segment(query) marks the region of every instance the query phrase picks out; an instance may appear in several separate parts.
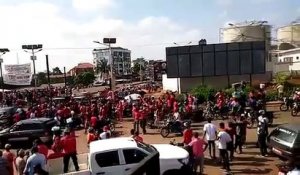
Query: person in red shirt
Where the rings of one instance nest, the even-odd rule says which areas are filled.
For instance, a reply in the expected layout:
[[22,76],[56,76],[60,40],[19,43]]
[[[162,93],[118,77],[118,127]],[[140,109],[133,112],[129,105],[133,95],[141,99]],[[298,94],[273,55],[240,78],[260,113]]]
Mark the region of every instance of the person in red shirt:
[[142,107],[139,112],[140,114],[139,113],[139,118],[140,126],[142,129],[143,134],[146,134],[146,124],[147,112],[145,107]]
[[139,131],[139,125],[140,113],[138,107],[136,105],[135,103],[132,109],[132,115],[134,119],[134,127],[133,125],[134,131]]
[[229,159],[231,162],[234,157],[234,143],[233,145],[234,141],[233,143],[235,136],[235,132],[236,134],[234,126],[232,122],[228,122],[228,126],[225,130],[230,136],[232,141],[227,144],[227,149],[228,149],[230,153],[229,158]]
[[14,123],[16,123],[20,121],[21,119],[21,117],[19,113],[17,112],[16,112],[13,117]]
[[179,105],[177,101],[175,100],[173,104],[173,112],[177,112],[179,109]]
[[44,155],[47,161],[48,153],[48,148],[40,139],[36,139],[34,142],[34,147],[35,145],[38,149],[38,151],[39,153]]
[[188,95],[188,100],[187,98],[188,102],[188,105],[191,106],[193,105],[194,101],[193,97],[190,95]]
[[9,171],[9,175],[14,175],[14,171],[13,164],[15,157],[15,155],[10,151],[11,147],[11,145],[10,144],[6,144],[5,147],[5,151],[4,149],[2,157],[6,159],[8,163]]
[[96,127],[97,127],[98,118],[96,116],[92,116],[90,120],[90,124],[92,128],[97,129]]
[[123,115],[124,109],[122,101],[119,101],[118,105],[117,106],[118,119],[121,123],[123,120]]
[[190,124],[188,124],[187,123],[186,128],[183,133],[183,144],[186,146],[187,145],[192,141],[193,133],[192,129],[190,128]]
[[199,138],[199,134],[200,133],[196,132],[193,134],[194,136],[192,140],[189,144],[192,148],[193,155],[194,161],[193,170],[194,168],[194,173],[197,174],[198,165],[200,168],[200,174],[204,173],[203,172],[204,164],[204,153],[207,148],[208,145],[203,139]]
[[87,136],[87,143],[89,146],[90,142],[91,142],[95,140],[96,140],[95,133],[94,134],[94,129],[93,128],[89,128],[89,131],[87,132],[89,132]]
[[70,135],[70,131],[67,127],[64,132],[65,136],[62,139],[62,144],[64,152],[63,160],[64,168],[64,173],[66,173],[68,172],[69,162],[70,158],[72,158],[74,165],[76,171],[79,171],[78,161],[77,156],[76,139],[76,137]]

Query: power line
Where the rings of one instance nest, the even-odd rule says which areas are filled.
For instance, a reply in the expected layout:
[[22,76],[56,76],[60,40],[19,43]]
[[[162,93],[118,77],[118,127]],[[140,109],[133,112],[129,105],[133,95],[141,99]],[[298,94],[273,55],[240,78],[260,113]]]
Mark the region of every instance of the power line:
[[[43,48],[43,50],[92,50],[97,48],[99,47],[57,47],[53,48]],[[135,45],[131,45],[131,47],[152,47],[166,45],[174,45],[174,42],[167,42],[169,43],[165,42],[167,43],[155,43],[143,44]],[[181,44],[185,44],[191,42],[197,42],[195,43],[199,42],[195,40],[194,41],[188,40],[190,41],[185,41],[175,42],[180,45]],[[13,48],[9,50],[15,51],[19,51],[24,49],[15,48]]]

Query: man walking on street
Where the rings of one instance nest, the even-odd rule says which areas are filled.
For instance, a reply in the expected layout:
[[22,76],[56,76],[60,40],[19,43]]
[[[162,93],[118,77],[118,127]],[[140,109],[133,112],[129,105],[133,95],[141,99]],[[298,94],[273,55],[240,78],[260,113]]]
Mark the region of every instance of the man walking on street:
[[208,123],[204,125],[203,129],[204,133],[203,138],[203,140],[206,135],[206,139],[208,143],[210,157],[214,159],[216,158],[215,153],[215,141],[217,137],[217,129],[215,125],[211,123],[212,118],[209,118],[207,119]]
[[33,147],[31,151],[32,151],[32,154],[28,159],[24,170],[24,174],[30,175],[34,175],[36,173],[35,171],[36,167],[40,167],[38,168],[45,170],[46,163],[46,159],[44,155],[40,153],[38,153],[38,149],[37,147]]
[[261,156],[266,156],[267,152],[267,148],[266,141],[268,134],[268,120],[265,116],[265,114],[264,110],[261,110],[259,111],[260,115],[258,118],[258,126],[257,128],[258,142],[260,150]]
[[65,153],[63,158],[64,168],[64,173],[67,173],[68,171],[69,161],[71,157],[74,164],[74,166],[76,171],[79,171],[79,168],[77,159],[77,155],[76,140],[75,136],[70,135],[70,131],[68,128],[64,130],[65,135],[62,139],[62,144],[64,152]]
[[203,139],[199,138],[199,134],[200,133],[196,132],[192,135],[194,136],[192,140],[188,145],[192,147],[194,161],[193,168],[195,175],[197,172],[198,167],[200,167],[200,175],[202,175],[204,166],[204,153],[208,145],[207,144]]
[[228,173],[230,170],[229,158],[227,148],[227,144],[231,142],[232,140],[230,136],[225,130],[225,124],[223,123],[219,123],[220,131],[218,134],[218,146],[220,154],[221,159],[223,163],[223,169],[227,169],[226,170]]

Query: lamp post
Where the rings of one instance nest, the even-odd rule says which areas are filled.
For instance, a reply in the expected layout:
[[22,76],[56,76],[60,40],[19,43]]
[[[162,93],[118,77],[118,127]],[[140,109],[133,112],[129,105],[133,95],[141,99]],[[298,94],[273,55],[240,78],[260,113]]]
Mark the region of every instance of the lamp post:
[[113,66],[114,62],[112,54],[111,44],[115,44],[116,42],[116,38],[103,38],[103,42],[102,43],[98,41],[92,41],[95,43],[106,46],[109,48],[109,55],[110,71],[110,84],[111,90],[115,90],[115,81],[114,77]]
[[5,48],[1,48],[0,51],[1,55],[0,53],[0,71],[2,83],[1,82],[2,88],[2,96],[4,99],[4,81],[2,68],[3,58],[1,58],[2,56],[3,55],[7,52],[9,52],[9,49]]
[[30,53],[33,55],[30,57],[33,62],[34,76],[34,86],[36,90],[37,84],[37,80],[36,73],[35,62],[36,58],[35,54],[38,52],[42,51],[42,46],[43,48],[42,44],[37,44],[33,45],[22,45],[22,48],[25,52]]

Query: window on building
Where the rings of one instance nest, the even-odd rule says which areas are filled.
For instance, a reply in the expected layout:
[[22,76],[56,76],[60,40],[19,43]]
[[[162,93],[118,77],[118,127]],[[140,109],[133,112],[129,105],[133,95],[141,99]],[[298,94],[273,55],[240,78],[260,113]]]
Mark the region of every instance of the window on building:
[[123,52],[119,52],[119,56],[122,57],[123,57]]
[[299,60],[299,56],[298,57],[297,55],[296,60]]
[[118,55],[118,52],[115,51],[114,53],[113,51],[113,55],[116,56]]

